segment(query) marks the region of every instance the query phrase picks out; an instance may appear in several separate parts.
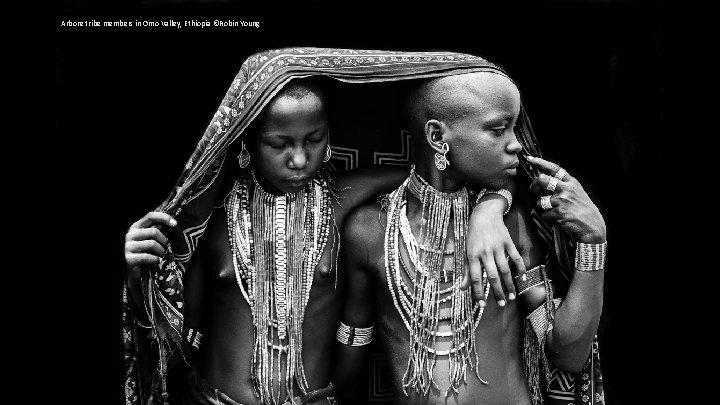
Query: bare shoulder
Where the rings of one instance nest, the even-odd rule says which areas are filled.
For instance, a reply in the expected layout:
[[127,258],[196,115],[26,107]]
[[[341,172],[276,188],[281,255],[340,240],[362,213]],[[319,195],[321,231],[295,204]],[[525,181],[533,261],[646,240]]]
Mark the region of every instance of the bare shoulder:
[[378,232],[384,232],[385,218],[385,212],[382,210],[379,201],[374,203],[359,206],[350,212],[344,225],[343,230],[343,236],[354,242],[364,242],[376,238]]
[[337,197],[338,197],[338,213],[341,219],[352,210],[362,204],[371,201],[372,197],[391,192],[394,189],[401,184],[404,179],[408,177],[408,169],[404,168],[387,166],[374,166],[366,168],[361,168],[340,172],[333,174]]
[[381,208],[380,203],[377,202],[360,206],[350,212],[343,227],[342,241],[346,248],[346,253],[355,259],[367,263],[371,261],[370,257],[372,252],[376,252],[381,249],[383,244],[386,219],[385,213]]

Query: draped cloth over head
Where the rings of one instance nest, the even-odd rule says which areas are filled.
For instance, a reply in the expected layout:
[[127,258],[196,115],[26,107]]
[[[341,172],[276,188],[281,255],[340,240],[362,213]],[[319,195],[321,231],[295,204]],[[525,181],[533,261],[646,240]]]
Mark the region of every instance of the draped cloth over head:
[[[290,80],[311,76],[323,76],[341,82],[358,84],[396,82],[484,71],[508,76],[502,69],[477,56],[448,52],[414,52],[308,48],[288,48],[259,52],[248,57],[241,67],[169,196],[157,209],[176,217],[178,226],[165,231],[169,239],[168,252],[159,264],[143,270],[143,292],[146,310],[152,319],[151,325],[140,325],[136,322],[128,301],[126,286],[124,291],[123,322],[126,375],[125,391],[127,405],[162,403],[166,375],[174,362],[181,361],[180,340],[183,321],[183,277],[185,268],[206,228],[213,209],[218,203],[222,183],[232,159],[225,160],[228,149],[245,131],[262,110]],[[597,356],[591,356],[587,363],[596,366],[597,371],[586,367],[582,373],[596,372],[588,377],[563,376],[563,389],[567,389],[569,400],[579,403],[596,403],[595,398],[583,401],[592,391],[582,387],[599,379]],[[564,272],[573,270],[563,234],[535,216],[541,232],[554,247],[554,256]],[[522,109],[516,128],[518,139],[529,155],[542,156],[525,113]],[[344,141],[333,132],[333,153],[345,159],[347,169],[357,165],[357,151],[340,147]],[[375,163],[398,163],[393,154],[379,154],[374,151]],[[408,151],[404,148],[400,155],[406,156]]]

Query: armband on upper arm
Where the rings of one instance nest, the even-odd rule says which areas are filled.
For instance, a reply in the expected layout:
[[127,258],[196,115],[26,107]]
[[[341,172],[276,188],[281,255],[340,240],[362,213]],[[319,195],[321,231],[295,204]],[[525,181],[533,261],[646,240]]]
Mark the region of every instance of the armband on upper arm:
[[341,343],[350,346],[365,346],[372,342],[372,333],[375,325],[365,328],[360,328],[349,326],[341,322],[336,334],[336,339]]

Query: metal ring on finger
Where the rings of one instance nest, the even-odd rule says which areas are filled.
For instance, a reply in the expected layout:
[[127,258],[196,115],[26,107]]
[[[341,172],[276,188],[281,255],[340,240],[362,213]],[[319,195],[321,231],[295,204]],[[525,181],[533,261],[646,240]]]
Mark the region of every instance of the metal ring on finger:
[[553,177],[561,181],[565,178],[568,173],[565,169],[561,168],[560,168],[556,174]]
[[557,185],[560,180],[556,177],[551,177],[546,187],[546,189],[552,193],[554,193],[555,190]]
[[551,196],[549,195],[545,195],[547,196],[542,196],[540,199],[540,203],[541,207],[545,210],[549,210],[553,208],[553,207],[550,200]]

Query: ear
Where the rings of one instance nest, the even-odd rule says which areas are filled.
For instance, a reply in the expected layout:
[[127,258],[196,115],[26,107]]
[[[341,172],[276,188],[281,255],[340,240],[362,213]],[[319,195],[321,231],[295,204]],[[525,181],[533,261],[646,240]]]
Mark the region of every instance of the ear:
[[442,122],[435,119],[432,119],[427,121],[424,127],[424,131],[425,139],[432,149],[439,153],[443,153],[444,149],[443,148],[444,140],[447,136],[448,128],[446,124]]

